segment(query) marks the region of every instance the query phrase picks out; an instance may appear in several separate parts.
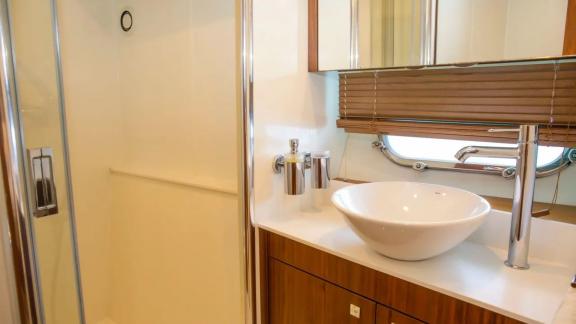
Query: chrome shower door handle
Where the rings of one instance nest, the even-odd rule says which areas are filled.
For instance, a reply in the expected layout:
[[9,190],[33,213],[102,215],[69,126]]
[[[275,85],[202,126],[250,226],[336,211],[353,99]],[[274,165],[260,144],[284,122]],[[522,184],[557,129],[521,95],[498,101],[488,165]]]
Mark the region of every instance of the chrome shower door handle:
[[29,149],[28,151],[30,167],[30,178],[32,206],[32,214],[36,217],[43,217],[59,213],[58,212],[58,207],[56,189],[53,168],[53,153],[51,148],[43,147],[44,148]]

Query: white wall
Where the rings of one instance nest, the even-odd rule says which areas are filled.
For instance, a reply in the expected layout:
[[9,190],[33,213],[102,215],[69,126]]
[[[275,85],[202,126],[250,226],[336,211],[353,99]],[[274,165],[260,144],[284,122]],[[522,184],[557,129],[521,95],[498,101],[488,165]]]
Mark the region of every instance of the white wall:
[[173,0],[167,1],[139,0],[127,0],[116,7],[116,14],[126,7],[133,8],[135,23],[133,31],[129,33],[119,32],[119,53],[120,97],[123,113],[126,156],[124,163],[127,167],[165,175],[196,179],[220,184],[233,189],[237,186],[236,108],[237,44],[236,37],[235,0],[204,1],[200,0]]
[[439,0],[438,8],[437,63],[469,62],[551,56],[562,56],[564,32],[567,4],[568,0],[464,0]]
[[330,70],[345,69],[350,66],[350,0],[318,0],[318,42],[319,46],[318,51],[319,70]]
[[[195,0],[130,0],[124,1],[58,0],[73,183],[77,214],[79,244],[87,323],[145,324],[170,323],[239,323],[243,317],[242,286],[241,222],[236,195],[216,193],[163,182],[110,173],[110,167],[157,177],[218,186],[234,190],[237,186],[237,127],[238,1],[232,0],[207,1]],[[120,12],[129,7],[134,15],[134,31],[125,34],[119,27]]]
[[563,51],[563,46],[568,0],[508,0],[507,21],[506,35],[505,58],[512,58],[541,57],[548,56],[561,56]]
[[307,0],[254,0],[254,96],[255,126],[255,179],[256,221],[265,217],[280,217],[290,212],[308,206],[314,192],[308,185],[305,196],[288,196],[283,193],[283,177],[272,173],[271,165],[274,155],[289,152],[288,139],[299,138],[302,150],[331,150],[333,170],[337,171],[339,166],[339,157],[343,148],[343,132],[335,128],[335,122],[338,112],[337,75],[333,73],[327,74],[307,73]]
[[[130,33],[119,32],[119,52],[120,98],[125,139],[123,163],[114,167],[160,177],[215,185],[233,190],[237,189],[237,112],[238,106],[237,89],[237,0],[208,1],[198,0],[130,0],[117,7],[116,14],[126,7],[133,8],[134,28]],[[238,196],[223,194],[182,186],[118,175],[112,175],[114,209],[112,225],[112,288],[110,317],[119,324],[194,323],[240,323],[243,316],[241,220],[238,210]]]
[[495,60],[502,59],[504,54],[507,19],[508,2],[500,0],[484,0],[480,1],[468,0],[439,0],[438,6],[437,43],[437,63],[441,64],[446,63]]

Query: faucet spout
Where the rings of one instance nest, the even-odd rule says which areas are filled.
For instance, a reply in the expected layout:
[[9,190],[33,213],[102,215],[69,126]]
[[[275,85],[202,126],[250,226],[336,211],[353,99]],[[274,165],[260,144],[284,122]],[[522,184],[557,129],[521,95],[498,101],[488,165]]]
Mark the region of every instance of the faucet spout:
[[468,146],[461,149],[455,154],[455,158],[463,163],[468,159],[473,156],[481,157],[498,158],[502,158],[517,159],[519,155],[519,151],[517,147],[511,148],[492,147],[484,146]]
[[530,229],[536,173],[537,152],[538,140],[538,125],[522,125],[517,129],[500,129],[490,130],[490,132],[518,132],[518,146],[511,148],[506,148],[479,146],[467,146],[458,151],[454,157],[463,163],[472,156],[497,158],[508,158],[516,160],[515,184],[509,241],[508,257],[505,264],[512,268],[521,269],[529,269],[528,261],[530,233]]

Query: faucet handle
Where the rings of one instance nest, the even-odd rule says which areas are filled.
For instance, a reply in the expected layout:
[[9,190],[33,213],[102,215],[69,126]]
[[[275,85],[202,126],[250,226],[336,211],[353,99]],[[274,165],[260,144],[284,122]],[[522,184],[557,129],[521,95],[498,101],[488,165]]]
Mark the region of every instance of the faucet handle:
[[510,128],[512,129],[504,128],[495,128],[493,129],[488,129],[488,132],[491,133],[496,133],[513,132],[520,132],[520,128]]

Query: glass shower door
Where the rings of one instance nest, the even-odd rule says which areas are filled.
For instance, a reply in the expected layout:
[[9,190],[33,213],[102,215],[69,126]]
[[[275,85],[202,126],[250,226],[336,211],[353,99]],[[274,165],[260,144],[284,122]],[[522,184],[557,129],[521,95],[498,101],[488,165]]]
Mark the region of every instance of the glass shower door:
[[55,19],[52,0],[7,0],[3,7],[9,10],[2,15],[9,18],[11,39],[12,59],[4,64],[13,64],[13,87],[15,96],[12,100],[16,127],[19,132],[20,169],[24,170],[24,190],[23,196],[27,198],[26,232],[31,249],[31,265],[30,269],[36,298],[36,321],[40,323],[55,324],[71,324],[82,323],[81,301],[78,276],[70,192],[66,143],[64,129]]

